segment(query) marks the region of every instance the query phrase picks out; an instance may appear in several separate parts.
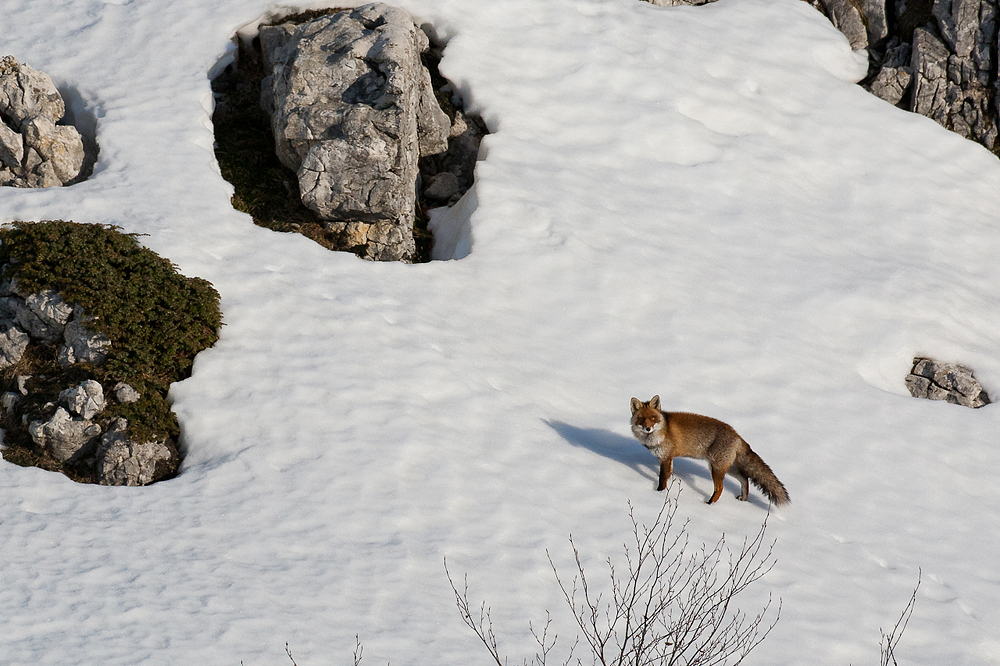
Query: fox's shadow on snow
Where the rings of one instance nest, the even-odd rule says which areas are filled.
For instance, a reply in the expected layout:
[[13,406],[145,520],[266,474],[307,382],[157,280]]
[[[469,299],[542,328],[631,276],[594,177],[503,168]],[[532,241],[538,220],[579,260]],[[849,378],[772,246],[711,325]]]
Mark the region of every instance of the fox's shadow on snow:
[[[650,488],[655,488],[659,478],[659,462],[655,456],[633,438],[622,436],[606,429],[594,428],[581,428],[564,422],[544,420],[546,424],[554,430],[566,441],[572,445],[584,448],[628,467],[647,479]],[[673,476],[681,478],[686,486],[702,495],[706,502],[711,495],[713,484],[707,463],[683,458],[675,458],[673,462]],[[720,500],[727,494],[731,496],[740,494],[739,484],[733,479],[727,476],[725,483],[727,491]],[[752,489],[749,499],[751,503],[767,508],[767,503],[755,496]],[[709,492],[704,492],[699,488],[707,488]],[[694,479],[700,479],[696,484]]]

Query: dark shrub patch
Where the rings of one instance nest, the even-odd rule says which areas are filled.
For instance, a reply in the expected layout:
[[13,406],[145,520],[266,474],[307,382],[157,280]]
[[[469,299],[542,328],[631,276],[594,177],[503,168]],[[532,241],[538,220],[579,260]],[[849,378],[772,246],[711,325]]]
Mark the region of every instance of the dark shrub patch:
[[[37,223],[17,222],[0,230],[0,278],[6,284],[12,281],[18,294],[25,295],[52,290],[60,293],[66,303],[83,308],[87,329],[104,335],[110,343],[104,362],[61,365],[57,359],[59,343],[43,344],[34,339],[19,362],[0,371],[3,391],[21,396],[11,410],[3,410],[0,424],[5,430],[3,455],[9,461],[63,471],[76,480],[94,481],[93,460],[72,464],[59,462],[34,444],[26,429],[29,422],[50,418],[55,411],[60,392],[90,378],[101,383],[108,406],[93,419],[105,433],[119,416],[128,420],[128,438],[138,442],[164,441],[173,448],[180,429],[165,397],[171,383],[189,377],[194,356],[216,342],[221,321],[218,294],[206,280],[181,276],[172,263],[139,244],[134,234],[122,233],[112,226],[80,224],[63,221],[47,221]],[[114,396],[114,388],[120,381],[131,386],[142,396],[137,402],[119,402]],[[157,470],[158,478],[175,474],[179,458],[170,470]]]

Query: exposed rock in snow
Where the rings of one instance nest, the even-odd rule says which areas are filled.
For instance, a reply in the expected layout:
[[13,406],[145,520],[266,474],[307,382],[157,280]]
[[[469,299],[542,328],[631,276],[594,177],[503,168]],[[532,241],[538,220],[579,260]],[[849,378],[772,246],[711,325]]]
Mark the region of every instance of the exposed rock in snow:
[[870,73],[863,85],[874,94],[891,103],[933,119],[943,126],[994,150],[1000,149],[997,126],[1000,122],[996,102],[998,73],[995,54],[997,34],[998,0],[936,0],[925,2],[906,2],[900,0],[822,0],[827,17],[847,36],[854,49],[868,48],[871,64]]
[[139,443],[126,437],[127,421],[124,417],[115,420],[108,432],[102,437],[97,453],[97,462],[96,466],[99,483],[103,485],[124,486],[140,486],[150,484],[155,477],[158,465],[170,465],[175,453],[163,442],[159,441]]
[[49,76],[17,61],[13,56],[6,56],[0,60],[0,110],[3,120],[0,124],[0,184],[22,187],[49,187],[62,185],[73,180],[80,174],[85,159],[83,139],[77,129],[68,125],[57,125],[66,112],[65,103]]
[[940,362],[925,358],[916,357],[912,371],[905,379],[906,385],[912,396],[934,400],[941,400],[973,408],[978,408],[990,403],[990,398],[979,382],[974,378],[972,369],[957,364]]
[[13,122],[15,130],[21,130],[24,121],[38,117],[46,117],[55,122],[61,119],[65,113],[64,101],[50,78],[47,74],[35,70],[27,63],[21,64],[12,56],[7,55],[0,60],[0,112]]
[[428,38],[404,11],[379,3],[315,19],[294,29],[289,24],[262,28],[260,35],[267,75],[262,84],[261,106],[271,114],[277,154],[283,163],[298,174],[302,202],[327,221],[328,230],[350,237],[349,245],[366,248],[362,255],[373,260],[410,259],[415,249],[412,236],[419,157],[445,151],[451,124],[434,97],[430,76],[419,57],[429,46]]

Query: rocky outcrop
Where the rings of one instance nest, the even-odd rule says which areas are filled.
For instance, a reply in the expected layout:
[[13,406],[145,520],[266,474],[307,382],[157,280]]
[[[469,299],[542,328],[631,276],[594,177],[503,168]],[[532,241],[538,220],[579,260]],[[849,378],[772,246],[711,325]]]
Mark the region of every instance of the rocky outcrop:
[[895,105],[931,118],[943,126],[996,151],[1000,150],[997,127],[1000,122],[996,101],[998,71],[996,59],[998,0],[818,0],[831,22],[843,32],[855,49],[868,49],[870,64],[870,74],[862,83],[870,92]]
[[429,73],[421,62],[421,54],[429,48],[428,38],[404,11],[379,3],[315,19],[297,27],[289,24],[261,28],[260,38],[266,75],[261,89],[261,106],[271,116],[277,154],[283,164],[297,173],[302,202],[324,220],[327,230],[342,235],[346,246],[360,249],[359,255],[376,260],[409,260],[415,252],[412,230],[414,220],[419,157],[447,151],[451,123],[435,99]]
[[73,126],[56,124],[63,118],[66,110],[64,101],[49,76],[17,61],[13,56],[6,56],[0,60],[0,185],[40,188],[64,185],[73,181],[80,175],[85,160],[83,138]]
[[916,357],[910,374],[904,379],[911,396],[933,400],[944,400],[950,403],[977,409],[990,403],[990,399],[986,391],[975,378],[972,370],[964,366],[952,363],[944,363],[921,357]]

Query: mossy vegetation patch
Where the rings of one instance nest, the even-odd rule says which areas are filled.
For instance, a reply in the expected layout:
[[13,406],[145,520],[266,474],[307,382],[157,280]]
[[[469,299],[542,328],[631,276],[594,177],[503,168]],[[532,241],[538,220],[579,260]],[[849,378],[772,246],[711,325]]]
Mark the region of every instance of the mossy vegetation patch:
[[[104,362],[63,365],[58,360],[58,343],[43,344],[33,340],[18,363],[0,371],[1,390],[19,396],[15,407],[3,410],[0,425],[5,430],[3,457],[9,461],[62,471],[75,480],[93,481],[93,470],[86,465],[61,463],[35,445],[27,431],[28,423],[52,417],[61,392],[91,378],[102,384],[108,407],[93,419],[106,433],[117,418],[128,419],[128,438],[138,442],[165,441],[175,448],[180,427],[165,397],[171,383],[189,377],[195,354],[215,344],[221,322],[218,292],[205,280],[182,276],[172,263],[139,244],[135,234],[125,234],[114,227],[58,221],[20,222],[0,229],[0,281],[13,284],[18,295],[57,291],[68,305],[82,307],[86,329],[102,334],[110,342]],[[114,388],[119,382],[128,384],[142,396],[137,402],[122,402],[115,399]],[[173,470],[157,471],[159,477],[176,473],[176,463]]]

